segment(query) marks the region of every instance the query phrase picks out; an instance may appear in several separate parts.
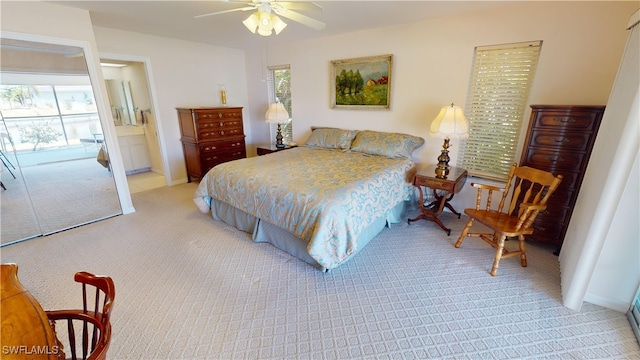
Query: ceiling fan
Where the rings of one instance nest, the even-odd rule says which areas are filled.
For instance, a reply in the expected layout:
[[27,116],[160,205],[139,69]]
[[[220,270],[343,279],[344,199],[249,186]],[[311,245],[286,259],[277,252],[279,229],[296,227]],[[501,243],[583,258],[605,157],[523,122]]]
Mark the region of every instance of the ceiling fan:
[[252,33],[257,33],[263,36],[270,36],[274,31],[277,36],[287,25],[277,15],[297,22],[316,30],[322,30],[326,27],[325,23],[294,11],[323,11],[322,7],[315,3],[307,1],[262,1],[258,0],[244,1],[235,1],[229,0],[224,2],[233,3],[244,4],[244,7],[204,14],[195,16],[195,18],[200,18],[228,13],[239,11],[256,11],[242,22]]

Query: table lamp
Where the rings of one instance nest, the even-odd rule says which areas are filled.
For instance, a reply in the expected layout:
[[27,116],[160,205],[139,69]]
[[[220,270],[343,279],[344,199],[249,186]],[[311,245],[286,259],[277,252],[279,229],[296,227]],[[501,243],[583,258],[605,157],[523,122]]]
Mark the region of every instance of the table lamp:
[[281,131],[281,124],[289,122],[289,115],[282,103],[271,103],[265,115],[265,121],[268,123],[273,123],[277,124],[276,147],[280,149],[285,147],[285,145],[282,141],[283,137]]
[[462,108],[455,106],[453,103],[449,106],[443,107],[431,124],[430,129],[430,135],[435,137],[444,138],[443,148],[438,158],[438,163],[435,170],[437,178],[445,178],[449,172],[449,161],[450,159],[448,149],[450,146],[449,142],[451,138],[468,138],[468,122],[464,115]]

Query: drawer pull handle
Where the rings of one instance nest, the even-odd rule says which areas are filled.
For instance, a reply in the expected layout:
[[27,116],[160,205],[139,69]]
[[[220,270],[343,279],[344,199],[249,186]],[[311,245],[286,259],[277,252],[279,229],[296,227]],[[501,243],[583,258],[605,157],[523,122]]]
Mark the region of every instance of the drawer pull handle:
[[550,156],[548,156],[545,158],[547,161],[554,162],[564,162],[565,160],[564,158],[560,157],[554,158]]
[[224,125],[224,122],[220,122],[219,125],[221,127],[225,126]]
[[570,142],[570,139],[563,137],[559,138],[557,138],[556,137],[555,142],[560,143],[566,143]]
[[552,119],[556,122],[565,123],[575,123],[576,121],[575,119],[570,117],[568,118],[557,117]]
[[218,133],[222,136],[224,136],[225,132],[226,131],[222,130]]

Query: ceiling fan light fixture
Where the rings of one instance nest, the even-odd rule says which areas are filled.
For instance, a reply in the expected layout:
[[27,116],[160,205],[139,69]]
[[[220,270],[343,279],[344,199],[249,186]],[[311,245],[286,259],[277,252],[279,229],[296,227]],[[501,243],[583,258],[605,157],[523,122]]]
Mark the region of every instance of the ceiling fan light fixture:
[[271,14],[267,12],[261,11],[258,14],[258,16],[260,20],[260,26],[262,26],[266,28],[272,28],[272,23]]
[[272,15],[272,18],[273,28],[277,36],[286,26],[288,25],[277,16],[276,15]]
[[[302,24],[311,28],[318,30],[325,30],[326,24],[290,9],[307,11],[310,10],[318,10],[322,11],[322,7],[308,0],[300,0],[291,2],[281,1],[252,0],[245,5],[247,6],[205,14],[197,15],[194,18],[200,18],[210,16],[224,14],[239,11],[255,11],[242,22],[247,29],[254,34],[257,32],[262,36],[270,36],[274,31],[277,36],[287,25],[277,15]],[[223,0],[235,3],[244,3],[244,1],[239,1]]]
[[262,35],[263,36],[270,36],[272,32],[273,28],[273,23],[272,16],[270,13],[261,11],[258,14],[259,21],[258,28],[258,34]]
[[257,33],[262,36],[270,36],[274,30],[276,35],[280,33],[287,25],[284,21],[283,21],[276,15],[266,11],[261,10],[252,14],[242,22],[248,30],[253,33]]
[[262,36],[270,36],[271,34],[271,29],[268,29],[264,27],[258,27],[257,33]]
[[253,13],[253,14],[243,21],[243,23],[247,29],[253,33],[255,33],[260,23],[258,15],[257,14],[259,13]]

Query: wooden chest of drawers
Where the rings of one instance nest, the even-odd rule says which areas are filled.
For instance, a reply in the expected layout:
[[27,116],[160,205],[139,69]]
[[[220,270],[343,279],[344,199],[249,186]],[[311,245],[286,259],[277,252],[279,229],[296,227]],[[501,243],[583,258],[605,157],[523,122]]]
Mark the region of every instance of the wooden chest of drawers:
[[181,138],[187,171],[188,183],[193,179],[200,179],[214,166],[221,163],[246,157],[245,137],[243,129],[242,108],[237,107],[223,108],[177,108],[181,134]]
[[559,106],[531,105],[532,113],[520,163],[521,166],[528,166],[552,172],[555,176],[561,173],[564,177],[558,188],[549,200],[547,209],[538,215],[534,224],[534,233],[526,239],[556,244],[560,250],[568,226],[605,108],[604,106]]

